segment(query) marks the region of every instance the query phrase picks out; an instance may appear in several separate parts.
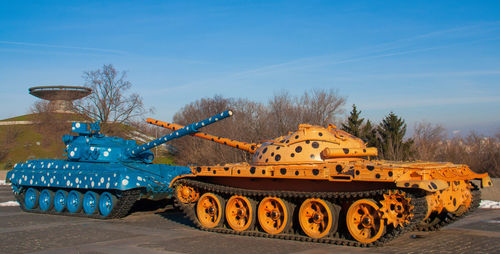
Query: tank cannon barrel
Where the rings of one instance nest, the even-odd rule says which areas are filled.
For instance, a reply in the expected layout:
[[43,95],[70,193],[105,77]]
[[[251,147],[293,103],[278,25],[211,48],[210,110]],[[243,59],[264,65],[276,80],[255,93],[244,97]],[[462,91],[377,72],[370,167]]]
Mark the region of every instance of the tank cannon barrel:
[[[254,154],[261,144],[250,143],[239,141],[234,140],[209,134],[202,132],[197,132],[190,134],[195,136],[229,146]],[[184,126],[172,123],[164,122],[156,119],[148,118],[147,122],[154,125],[170,129],[175,131],[180,129],[185,127]]]
[[143,152],[167,142],[173,139],[198,132],[198,129],[233,115],[232,114],[232,111],[228,110],[213,116],[204,120],[194,123],[178,129],[175,131],[167,135],[131,149],[127,150],[129,156],[134,157],[138,155]]

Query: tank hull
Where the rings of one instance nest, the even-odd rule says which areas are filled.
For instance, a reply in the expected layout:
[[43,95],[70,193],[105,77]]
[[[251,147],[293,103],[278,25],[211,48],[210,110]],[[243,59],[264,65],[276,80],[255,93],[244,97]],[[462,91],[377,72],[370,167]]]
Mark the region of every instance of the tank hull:
[[[422,162],[411,163],[355,159],[341,159],[318,163],[292,164],[273,165],[240,163],[220,166],[192,167],[192,175],[180,176],[173,181],[172,188],[176,189],[176,202],[199,228],[209,231],[296,240],[311,241],[367,247],[380,245],[410,230],[433,230],[473,211],[479,205],[480,197],[479,188],[472,183],[473,178],[481,180],[482,185],[489,186],[491,182],[487,174],[475,174],[467,166],[448,163],[438,163]],[[280,214],[286,213],[289,221],[283,218],[276,220],[264,211],[265,207]],[[229,222],[234,221],[246,221],[250,224],[244,231]],[[221,210],[220,216],[201,211],[199,207],[208,205],[208,210]],[[265,228],[274,223],[283,223],[283,228]],[[219,218],[222,222],[215,225],[209,224],[215,218]],[[233,205],[235,199],[243,201],[238,205]],[[236,215],[235,211],[240,213],[247,212],[246,216]],[[212,202],[208,202],[202,197],[211,197]],[[265,205],[270,200],[277,206]],[[252,215],[248,210],[257,211]],[[363,224],[363,220],[372,222]]]
[[[132,163],[104,163],[76,162],[64,160],[47,160],[33,160],[15,165],[14,169],[7,173],[7,180],[12,183],[12,189],[20,204],[25,211],[52,214],[59,214],[100,218],[113,218],[125,216],[136,200],[147,199],[157,200],[171,197],[173,192],[169,186],[174,178],[180,175],[189,174],[191,170],[187,167],[156,164]],[[109,198],[111,210],[99,209],[99,198],[105,193]],[[64,193],[65,203],[60,211],[53,205],[56,201],[55,197],[57,192]],[[70,210],[68,195],[73,191],[76,202],[76,209]],[[92,201],[96,210],[84,209],[86,204],[92,206]],[[28,196],[35,200],[34,205],[29,205]],[[46,197],[48,204],[43,205],[42,197]],[[95,200],[87,200],[92,195]],[[48,193],[44,196],[41,192]]]

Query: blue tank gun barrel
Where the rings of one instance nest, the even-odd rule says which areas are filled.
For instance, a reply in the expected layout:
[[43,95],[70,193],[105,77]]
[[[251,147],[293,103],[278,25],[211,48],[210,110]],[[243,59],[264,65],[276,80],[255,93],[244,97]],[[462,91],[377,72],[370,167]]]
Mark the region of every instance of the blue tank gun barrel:
[[143,152],[160,145],[169,141],[183,136],[192,134],[198,132],[198,129],[228,117],[232,116],[232,111],[228,110],[221,113],[199,122],[193,123],[180,129],[175,131],[172,133],[144,144],[128,150],[128,154],[130,157],[134,157],[138,155]]

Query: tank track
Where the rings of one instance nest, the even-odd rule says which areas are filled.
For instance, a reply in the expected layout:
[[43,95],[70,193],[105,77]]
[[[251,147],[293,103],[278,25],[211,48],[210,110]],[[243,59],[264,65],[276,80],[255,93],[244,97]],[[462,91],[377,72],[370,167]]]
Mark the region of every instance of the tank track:
[[481,199],[481,192],[479,188],[475,184],[471,183],[473,187],[472,191],[471,189],[472,200],[471,204],[467,211],[462,214],[458,216],[453,214],[446,211],[440,214],[436,217],[434,222],[428,222],[431,224],[417,225],[417,230],[422,231],[435,231],[439,230],[443,227],[449,225],[462,218],[468,215],[474,211],[479,207]]
[[62,212],[57,212],[52,209],[52,210],[45,212],[38,209],[29,210],[25,208],[24,203],[24,191],[14,195],[16,198],[22,210],[26,212],[42,214],[59,215],[78,217],[82,217],[100,219],[109,219],[122,218],[128,215],[132,207],[137,200],[141,192],[141,189],[130,189],[132,190],[121,191],[117,191],[112,194],[116,195],[118,200],[115,207],[112,211],[108,216],[104,217],[98,214],[89,215],[84,213],[83,210],[77,213],[69,213],[66,209]]
[[[375,242],[366,244],[353,240],[347,232],[347,227],[339,227],[339,231],[334,236],[319,238],[312,238],[299,233],[300,230],[294,231],[292,226],[290,232],[279,234],[269,234],[258,230],[256,225],[253,230],[241,231],[243,232],[233,230],[225,226],[221,228],[207,228],[202,226],[198,221],[196,217],[195,204],[184,204],[175,197],[175,205],[180,208],[189,219],[199,228],[203,230],[213,232],[251,236],[256,237],[275,238],[279,239],[333,244],[350,246],[365,247],[380,246],[394,239],[404,233],[415,229],[416,225],[424,218],[427,210],[427,203],[425,199],[425,193],[417,191],[415,192],[406,192],[411,198],[410,204],[414,206],[413,213],[414,215],[410,223],[404,227],[391,228],[388,226],[387,232]],[[285,191],[264,191],[243,189],[202,182],[190,179],[180,179],[173,185],[174,190],[178,184],[183,184],[195,187],[202,190],[216,193],[223,196],[237,195],[241,195],[253,198],[258,198],[267,196],[271,196],[283,198],[297,206],[299,199],[310,198],[320,198],[337,201],[337,203],[345,203],[355,199],[364,198],[381,198],[389,189],[353,192],[307,192]]]

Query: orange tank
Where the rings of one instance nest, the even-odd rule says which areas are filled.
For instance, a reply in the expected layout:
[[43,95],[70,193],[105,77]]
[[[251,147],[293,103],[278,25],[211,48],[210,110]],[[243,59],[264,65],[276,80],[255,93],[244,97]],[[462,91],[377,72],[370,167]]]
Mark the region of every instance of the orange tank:
[[[382,244],[409,230],[434,230],[464,215],[478,207],[480,200],[480,190],[471,180],[480,180],[481,187],[492,186],[489,175],[473,173],[466,165],[438,162],[407,162],[374,160],[369,157],[377,155],[377,149],[368,147],[362,140],[331,125],[324,127],[301,124],[296,132],[257,144],[246,143],[199,132],[193,135],[253,153],[252,163],[237,163],[222,165],[192,167],[192,174],[181,176],[172,181],[172,187],[176,188],[176,202],[197,226],[205,230],[226,233],[359,246],[373,246]],[[149,123],[175,130],[184,127],[148,118]]]

